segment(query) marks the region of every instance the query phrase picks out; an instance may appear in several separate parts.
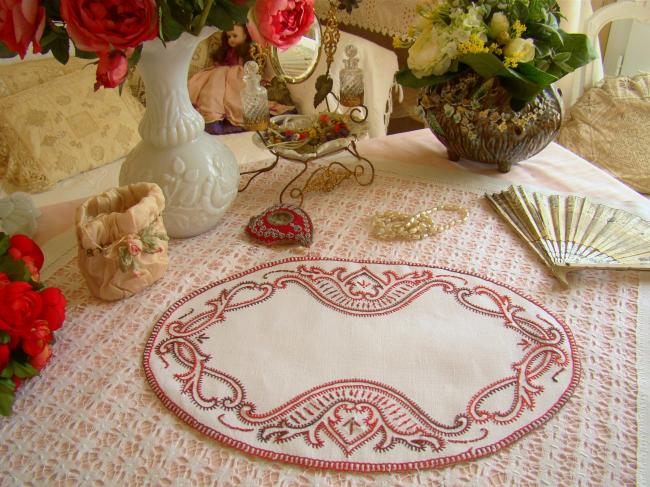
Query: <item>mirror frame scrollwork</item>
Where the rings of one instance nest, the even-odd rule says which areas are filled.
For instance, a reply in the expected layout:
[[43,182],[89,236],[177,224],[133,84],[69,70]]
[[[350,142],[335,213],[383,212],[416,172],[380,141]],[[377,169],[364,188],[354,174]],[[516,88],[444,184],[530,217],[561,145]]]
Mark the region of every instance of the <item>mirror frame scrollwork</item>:
[[269,49],[268,54],[272,68],[275,74],[287,83],[294,84],[300,83],[308,79],[314,72],[320,60],[322,50],[324,45],[323,32],[320,20],[316,17],[314,17],[314,23],[317,27],[319,44],[318,45],[318,50],[316,54],[316,58],[312,63],[309,70],[299,76],[290,76],[285,73],[280,63],[279,56],[279,49],[274,46]]

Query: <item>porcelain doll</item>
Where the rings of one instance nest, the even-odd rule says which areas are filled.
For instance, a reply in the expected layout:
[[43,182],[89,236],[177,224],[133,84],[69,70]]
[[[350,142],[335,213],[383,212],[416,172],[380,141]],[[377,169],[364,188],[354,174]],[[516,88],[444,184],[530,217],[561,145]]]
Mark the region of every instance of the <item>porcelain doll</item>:
[[203,116],[206,122],[206,130],[210,133],[219,134],[243,131],[243,117],[240,93],[244,86],[243,81],[243,64],[250,59],[250,52],[251,38],[244,26],[235,25],[231,31],[223,32],[221,46],[213,56],[214,65],[195,74],[189,81],[189,88],[190,98],[193,104]]

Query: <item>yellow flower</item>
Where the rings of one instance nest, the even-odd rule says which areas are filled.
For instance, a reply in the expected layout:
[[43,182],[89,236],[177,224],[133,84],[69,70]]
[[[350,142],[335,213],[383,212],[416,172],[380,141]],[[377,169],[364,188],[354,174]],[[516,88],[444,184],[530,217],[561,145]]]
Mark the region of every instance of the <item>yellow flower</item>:
[[485,45],[484,41],[476,34],[472,34],[467,42],[464,42],[459,45],[458,48],[459,53],[485,53],[490,51]]
[[515,21],[512,26],[513,35],[515,38],[519,38],[527,29],[526,25],[522,24],[519,20],[515,20]]
[[500,55],[502,54],[502,50],[497,43],[491,43],[488,49],[489,49],[489,52],[491,52],[495,54],[496,55]]
[[393,36],[392,41],[393,48],[410,48],[413,43],[413,41],[406,36]]
[[512,56],[506,56],[504,60],[504,66],[507,68],[516,68],[521,60],[522,54],[519,52],[515,53],[514,52]]

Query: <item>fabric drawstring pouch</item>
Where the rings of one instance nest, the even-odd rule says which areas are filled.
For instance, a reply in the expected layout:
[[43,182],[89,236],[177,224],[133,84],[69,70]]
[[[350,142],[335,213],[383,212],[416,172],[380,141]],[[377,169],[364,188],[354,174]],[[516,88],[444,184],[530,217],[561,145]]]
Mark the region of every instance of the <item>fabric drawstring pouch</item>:
[[121,299],[136,293],[147,287],[163,276],[168,266],[168,238],[161,216],[164,206],[164,196],[161,190],[155,183],[138,183],[112,189],[89,199],[78,208],[76,218],[76,228],[79,247],[78,260],[80,269],[92,294],[101,299],[111,301]]

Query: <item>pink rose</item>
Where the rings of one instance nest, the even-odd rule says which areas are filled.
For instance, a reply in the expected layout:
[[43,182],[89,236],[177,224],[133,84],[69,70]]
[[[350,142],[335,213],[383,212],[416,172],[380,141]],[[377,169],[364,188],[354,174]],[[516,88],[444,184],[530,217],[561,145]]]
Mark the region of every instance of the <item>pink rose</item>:
[[66,23],[67,32],[78,48],[87,51],[102,52],[123,51],[131,47],[136,47],[146,40],[154,39],[158,33],[158,18],[156,0],[61,0],[61,14]]
[[128,241],[127,242],[127,249],[130,255],[135,256],[141,253],[142,249],[140,245],[137,240],[130,240]]
[[0,0],[0,40],[11,50],[18,53],[22,59],[25,57],[29,44],[33,42],[33,52],[37,53],[41,52],[40,40],[44,30],[45,24],[45,8],[39,4],[39,0]]
[[126,55],[123,51],[115,51],[109,52],[97,52],[99,60],[96,73],[95,91],[101,87],[114,88],[122,83],[126,77],[128,72],[128,63]]
[[252,38],[261,45],[271,44],[279,48],[287,48],[299,41],[304,33],[309,29],[314,19],[314,0],[258,0],[249,13],[247,28]]

